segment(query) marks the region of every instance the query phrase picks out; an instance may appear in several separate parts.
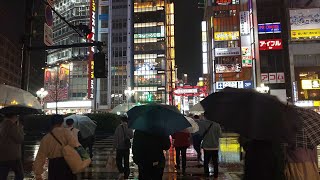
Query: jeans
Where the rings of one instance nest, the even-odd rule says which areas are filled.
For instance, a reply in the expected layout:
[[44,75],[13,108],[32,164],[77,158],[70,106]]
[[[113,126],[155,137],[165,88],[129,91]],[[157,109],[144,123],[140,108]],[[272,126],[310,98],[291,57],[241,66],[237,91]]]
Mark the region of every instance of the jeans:
[[214,177],[217,178],[218,176],[218,150],[204,150],[204,171],[207,176],[209,176],[209,163],[211,159],[213,161],[214,169]]
[[130,174],[129,161],[130,150],[128,149],[117,149],[116,156],[116,161],[117,167],[120,173],[124,173],[125,178],[128,178],[129,174]]
[[23,168],[21,160],[14,160],[10,161],[0,162],[0,180],[6,180],[9,173],[9,171],[13,171],[15,174],[15,180],[22,180],[24,179],[24,175]]
[[186,166],[186,151],[188,147],[175,147],[176,155],[176,162],[178,167],[180,167],[180,155],[181,153],[182,161],[182,169],[185,170]]

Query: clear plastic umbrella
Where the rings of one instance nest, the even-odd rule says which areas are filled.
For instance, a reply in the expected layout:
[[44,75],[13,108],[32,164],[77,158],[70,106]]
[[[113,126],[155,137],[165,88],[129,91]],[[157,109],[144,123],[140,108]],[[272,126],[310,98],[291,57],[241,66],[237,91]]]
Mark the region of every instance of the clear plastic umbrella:
[[121,115],[119,114],[123,114],[125,113],[134,107],[138,105],[134,103],[128,103],[130,104],[126,103],[123,103],[125,104],[121,104],[117,106],[112,109],[111,113],[117,114]]
[[95,134],[95,130],[97,126],[89,117],[81,115],[72,115],[65,118],[63,119],[65,120],[69,119],[73,119],[74,121],[74,127],[80,130],[80,131],[82,138],[86,138]]
[[191,125],[192,126],[186,129],[191,133],[195,133],[199,131],[199,127],[198,123],[195,122],[195,120],[189,117],[185,116],[185,117],[189,122]]
[[35,109],[42,109],[41,105],[36,97],[31,94],[31,93],[18,88],[14,87],[8,85],[0,84],[0,106],[20,105],[34,108]]

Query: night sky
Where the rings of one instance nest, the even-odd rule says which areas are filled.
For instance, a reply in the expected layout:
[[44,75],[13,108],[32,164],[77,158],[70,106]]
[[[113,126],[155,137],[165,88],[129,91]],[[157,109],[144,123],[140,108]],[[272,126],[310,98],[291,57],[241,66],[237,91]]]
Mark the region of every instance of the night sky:
[[[198,0],[176,0],[175,5],[175,15],[176,31],[175,35],[176,45],[176,63],[178,67],[179,77],[180,79],[184,73],[188,74],[188,79],[191,84],[195,84],[200,76],[202,75],[202,66],[201,43],[201,30],[202,10],[198,9]],[[16,44],[18,44],[23,34],[24,28],[24,4],[25,0],[2,0],[0,8],[0,24],[1,22],[0,34],[3,34]]]
[[192,85],[196,85],[198,78],[202,76],[202,61],[201,38],[201,23],[203,14],[201,9],[198,9],[198,0],[175,0],[175,19],[176,29],[175,33],[176,51],[176,64],[178,67],[178,78],[182,78],[182,74],[188,74],[188,80]]
[[18,44],[23,34],[24,30],[24,16],[25,18],[24,11],[24,4],[25,0],[3,0],[1,1],[0,10],[0,24],[1,22],[0,34],[4,35],[9,39],[16,44]]

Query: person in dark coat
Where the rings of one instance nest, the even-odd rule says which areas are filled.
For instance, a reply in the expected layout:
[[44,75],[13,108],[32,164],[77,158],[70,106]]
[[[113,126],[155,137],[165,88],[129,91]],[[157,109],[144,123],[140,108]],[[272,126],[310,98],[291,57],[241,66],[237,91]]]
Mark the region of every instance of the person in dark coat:
[[[201,153],[201,143],[203,139],[203,138],[199,132],[197,132],[193,134],[192,139],[193,143],[193,147],[197,153],[197,159],[200,163],[201,159],[202,161],[201,156],[202,156]],[[192,118],[198,123],[200,121],[200,117],[197,115],[196,115]]]
[[133,147],[132,146],[133,158],[134,162],[138,165],[139,171],[139,180],[161,180],[162,178],[165,165],[165,157],[163,151],[169,149],[171,145],[170,141],[169,136],[161,136],[147,133],[142,131],[136,130],[134,134]]
[[133,138],[133,130],[129,128],[127,122],[128,122],[128,118],[126,116],[122,116],[121,119],[122,122],[121,123],[116,129],[114,135],[114,147],[116,150],[116,161],[117,167],[120,173],[124,173],[124,178],[127,179],[128,179],[130,172],[129,163],[129,159],[131,144],[131,142],[127,142],[127,144],[125,141]]
[[6,180],[8,175],[9,171],[14,171],[15,175],[15,180],[22,180],[24,179],[24,175],[21,157],[22,159],[21,146],[23,144],[24,138],[23,126],[19,123],[19,117],[16,115],[5,115],[4,121],[0,123],[0,180]]

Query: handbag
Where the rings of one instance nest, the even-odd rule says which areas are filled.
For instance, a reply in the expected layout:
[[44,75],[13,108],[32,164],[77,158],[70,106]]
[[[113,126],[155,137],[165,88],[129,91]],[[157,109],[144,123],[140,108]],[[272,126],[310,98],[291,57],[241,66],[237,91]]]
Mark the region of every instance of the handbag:
[[69,166],[72,171],[73,174],[76,174],[84,171],[86,167],[87,167],[90,165],[91,161],[90,156],[82,146],[76,147],[74,148],[69,145],[65,145],[60,142],[52,132],[50,132],[50,133],[57,142],[63,147],[62,149],[62,153],[65,160]]
[[130,139],[127,135],[127,134],[124,129],[123,125],[122,124],[122,128],[124,135],[124,142],[126,146],[127,147],[131,148],[131,143]]

